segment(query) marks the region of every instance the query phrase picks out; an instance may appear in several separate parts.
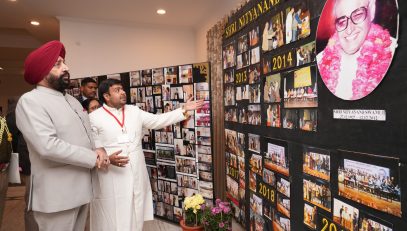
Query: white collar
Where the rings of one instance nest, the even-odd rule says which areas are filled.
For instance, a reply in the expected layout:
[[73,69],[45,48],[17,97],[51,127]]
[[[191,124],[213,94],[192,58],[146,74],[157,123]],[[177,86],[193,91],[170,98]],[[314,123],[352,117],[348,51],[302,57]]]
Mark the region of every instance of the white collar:
[[108,106],[105,102],[103,105],[104,108],[112,112],[121,112],[123,107],[119,108],[119,109],[112,107]]

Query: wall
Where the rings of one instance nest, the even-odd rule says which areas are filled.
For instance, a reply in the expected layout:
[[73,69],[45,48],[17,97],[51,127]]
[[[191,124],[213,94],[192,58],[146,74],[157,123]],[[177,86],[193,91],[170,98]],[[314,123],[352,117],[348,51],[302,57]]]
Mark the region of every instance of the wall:
[[[180,28],[159,26],[143,25],[136,25],[127,26],[93,22],[68,18],[59,18],[60,22],[60,39],[64,44],[67,51],[66,62],[70,68],[71,78],[76,78],[135,70],[156,67],[195,62],[195,32],[193,28]],[[22,76],[10,76],[3,78],[0,87],[0,105],[3,109],[4,114],[7,109],[7,99],[12,96],[17,96],[32,89],[32,86],[25,83]]]
[[207,59],[207,33],[212,27],[214,25],[223,17],[223,15],[219,15],[219,17],[213,17],[206,21],[204,23],[197,27],[196,32],[196,60],[199,61],[206,61]]
[[195,61],[195,34],[193,30],[189,28],[175,28],[160,26],[143,25],[139,26],[128,26],[82,21],[66,18],[60,18],[60,35],[61,41],[65,44],[67,52],[66,60],[71,72],[72,78],[77,78],[95,75],[99,75],[122,72],[141,69],[179,64],[190,63]]
[[235,9],[242,0],[228,0],[220,2],[218,6],[206,18],[202,19],[202,23],[193,28],[183,28],[162,26],[144,25],[131,25],[125,26],[60,17],[60,37],[67,49],[67,62],[71,70],[71,74],[72,78],[78,78],[93,75],[99,75],[138,69],[148,68],[178,64],[207,61],[207,31],[225,15],[229,13],[231,9]]
[[204,19],[199,25],[195,27],[196,29],[196,62],[207,61],[207,32],[219,21],[226,15],[227,15],[233,10],[237,8],[243,0],[223,0],[219,1],[219,5],[211,12],[211,15]]

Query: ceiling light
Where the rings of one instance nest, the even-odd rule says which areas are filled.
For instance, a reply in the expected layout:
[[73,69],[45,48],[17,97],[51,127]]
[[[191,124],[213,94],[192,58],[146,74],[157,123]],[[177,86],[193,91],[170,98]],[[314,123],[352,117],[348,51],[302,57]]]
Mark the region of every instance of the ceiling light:
[[158,9],[157,12],[157,14],[162,15],[166,14],[166,11],[163,9]]
[[0,66],[0,71],[3,70],[5,70],[1,67]]
[[41,24],[37,21],[34,21],[34,20],[30,22],[32,24],[30,25],[38,26]]
[[8,0],[11,2],[16,2],[18,0]]

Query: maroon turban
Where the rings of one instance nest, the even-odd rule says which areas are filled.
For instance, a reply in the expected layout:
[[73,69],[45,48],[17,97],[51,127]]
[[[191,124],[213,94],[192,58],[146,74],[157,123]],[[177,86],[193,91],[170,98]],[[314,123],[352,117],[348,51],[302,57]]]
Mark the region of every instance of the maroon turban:
[[50,41],[32,52],[28,56],[25,61],[24,66],[25,71],[24,76],[25,80],[30,84],[36,84],[42,80],[46,75],[48,75],[58,59],[59,55],[60,56],[65,59],[65,50],[64,46],[61,42],[57,41]]

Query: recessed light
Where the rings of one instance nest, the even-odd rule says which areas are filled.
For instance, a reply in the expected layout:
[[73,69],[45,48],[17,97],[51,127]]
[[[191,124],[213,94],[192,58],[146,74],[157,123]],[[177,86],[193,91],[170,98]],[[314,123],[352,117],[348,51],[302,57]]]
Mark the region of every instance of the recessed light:
[[16,2],[18,0],[8,0],[11,2]]
[[30,22],[32,24],[30,25],[38,26],[41,24],[37,21],[34,21],[34,20]]
[[157,14],[162,15],[166,14],[166,10],[162,9],[158,9],[157,12]]
[[5,70],[1,67],[0,66],[0,71],[3,70]]

